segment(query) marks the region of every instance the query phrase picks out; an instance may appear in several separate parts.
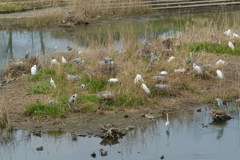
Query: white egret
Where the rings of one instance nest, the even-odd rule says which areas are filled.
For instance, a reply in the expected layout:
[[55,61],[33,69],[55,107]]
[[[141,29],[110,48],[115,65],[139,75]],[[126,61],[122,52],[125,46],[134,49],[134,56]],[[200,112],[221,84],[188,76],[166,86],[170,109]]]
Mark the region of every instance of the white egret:
[[172,56],[168,59],[168,63],[174,60],[176,57]]
[[169,126],[170,124],[168,114],[166,114],[167,116],[167,120],[165,124],[166,128],[166,130],[169,130]]
[[216,100],[220,109],[223,110],[224,110],[224,107],[223,102],[220,98],[216,98]]
[[198,74],[202,74],[202,68],[194,63],[193,64],[193,70]]
[[51,77],[50,83],[55,89],[56,87],[56,85],[53,79]]
[[225,61],[221,59],[217,61],[216,64],[216,65],[220,65],[225,64]]
[[31,66],[31,73],[32,75],[36,75],[37,71],[36,65],[35,64],[32,68]]
[[235,38],[240,38],[240,36],[238,34],[234,33],[233,34],[232,36]]
[[143,88],[143,90],[147,93],[145,94],[150,94],[150,91],[146,85],[147,84],[142,83],[141,88]]
[[61,61],[62,59],[62,63],[67,63],[67,61],[62,55]]
[[76,101],[77,95],[76,93],[70,97],[69,102],[70,103],[74,103]]
[[233,43],[230,41],[229,40],[228,45],[234,52],[235,47]]
[[116,78],[111,78],[107,81],[110,82],[118,82],[118,79]]
[[51,65],[52,64],[58,65],[59,63],[56,59],[52,59],[51,61]]
[[223,74],[220,70],[216,70],[217,76],[219,79],[223,79],[224,78]]
[[167,75],[169,73],[166,71],[162,71],[161,70],[160,75]]
[[174,72],[182,73],[187,71],[186,70],[185,68],[182,68],[178,69],[174,69]]
[[232,36],[232,32],[229,28],[228,30],[224,32],[224,35],[228,36]]
[[135,78],[134,83],[136,84],[140,82],[144,82],[144,81],[141,75],[139,74],[137,74]]

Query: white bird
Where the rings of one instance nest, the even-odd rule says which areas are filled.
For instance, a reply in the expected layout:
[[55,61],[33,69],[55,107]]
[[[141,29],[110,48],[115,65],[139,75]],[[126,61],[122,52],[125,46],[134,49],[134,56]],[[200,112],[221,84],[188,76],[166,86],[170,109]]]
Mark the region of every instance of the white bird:
[[62,59],[62,63],[67,63],[66,59],[62,56],[61,61]]
[[228,30],[224,32],[224,35],[228,36],[232,36],[232,32],[229,28]]
[[107,81],[110,82],[118,82],[118,79],[116,78],[111,78]]
[[233,38],[240,38],[240,36],[238,34],[234,33],[233,32],[233,36],[232,34]]
[[234,52],[235,47],[233,43],[230,41],[229,40],[228,45]]
[[224,77],[222,72],[220,70],[216,70],[217,76],[219,79],[223,79],[223,77]]
[[220,109],[224,110],[224,107],[223,102],[220,98],[216,98],[218,105]]
[[56,87],[56,85],[53,79],[51,77],[50,83],[55,89]]
[[58,65],[59,63],[56,59],[52,59],[51,61],[51,65],[52,64]]
[[135,78],[134,83],[136,84],[140,82],[144,82],[144,81],[141,75],[139,74],[137,74]]
[[162,71],[161,70],[160,75],[167,75],[169,73],[166,71]]
[[167,120],[165,124],[166,128],[166,130],[169,130],[169,126],[170,124],[168,114],[166,114],[167,116]]
[[193,64],[193,70],[198,74],[202,74],[202,68],[194,63]]
[[31,73],[32,75],[36,75],[37,71],[36,65],[35,65],[31,67]]
[[187,71],[186,70],[185,68],[182,68],[178,69],[174,69],[174,72],[182,73]]
[[217,61],[216,64],[216,65],[220,65],[225,64],[225,61],[221,59]]
[[172,56],[168,59],[168,63],[174,60],[176,57]]
[[142,83],[141,88],[143,88],[143,90],[147,93],[145,94],[150,94],[150,91],[146,85],[147,84]]
[[70,103],[74,103],[76,101],[77,95],[76,93],[70,97],[69,102]]

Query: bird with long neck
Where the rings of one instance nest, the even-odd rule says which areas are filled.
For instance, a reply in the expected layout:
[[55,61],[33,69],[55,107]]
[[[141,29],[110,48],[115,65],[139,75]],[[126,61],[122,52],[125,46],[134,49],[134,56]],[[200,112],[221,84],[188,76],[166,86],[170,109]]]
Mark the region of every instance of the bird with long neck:
[[165,124],[166,128],[166,130],[169,130],[169,126],[170,124],[168,114],[166,114],[167,116],[167,120]]

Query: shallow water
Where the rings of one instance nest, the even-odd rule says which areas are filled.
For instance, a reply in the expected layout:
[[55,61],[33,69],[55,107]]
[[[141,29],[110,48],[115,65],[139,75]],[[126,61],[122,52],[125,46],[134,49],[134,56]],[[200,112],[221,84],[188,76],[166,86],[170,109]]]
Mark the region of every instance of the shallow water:
[[[169,114],[170,124],[169,134],[166,133],[165,123],[164,119],[151,122],[130,132],[124,137],[120,139],[118,144],[110,145],[104,145],[101,138],[93,137],[77,137],[77,141],[72,141],[70,133],[54,134],[54,131],[50,134],[44,134],[40,137],[35,136],[25,131],[15,131],[11,137],[6,141],[1,140],[0,149],[0,160],[16,160],[20,159],[31,160],[51,160],[56,159],[60,160],[71,159],[83,159],[81,160],[93,159],[90,154],[94,152],[96,153],[96,159],[112,159],[127,160],[131,159],[152,160],[159,159],[164,154],[165,159],[174,160],[214,160],[212,159],[224,160],[229,159],[234,160],[238,160],[240,156],[240,125],[239,116],[233,119],[224,124],[215,125],[211,124],[212,120],[209,116],[209,109],[206,107],[202,107],[202,112],[199,112],[191,110],[178,113]],[[98,150],[102,148],[108,151],[108,155],[103,158]],[[42,146],[43,146],[43,151],[37,151],[36,148]],[[203,128],[202,124],[209,126]]]

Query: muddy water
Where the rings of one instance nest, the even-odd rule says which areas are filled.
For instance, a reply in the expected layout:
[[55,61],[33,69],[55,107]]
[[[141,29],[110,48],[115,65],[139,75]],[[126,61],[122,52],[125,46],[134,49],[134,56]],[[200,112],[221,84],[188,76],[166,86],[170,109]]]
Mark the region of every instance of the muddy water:
[[[178,113],[173,113],[169,114],[170,118],[170,123],[169,134],[166,131],[164,118],[153,122],[129,132],[124,138],[119,140],[117,144],[107,145],[100,138],[94,137],[82,137],[78,136],[76,141],[73,141],[70,133],[54,133],[54,132],[42,134],[40,137],[26,131],[16,131],[4,139],[1,139],[0,150],[0,160],[16,160],[20,159],[31,160],[51,160],[55,159],[59,160],[74,159],[88,160],[95,159],[90,156],[94,151],[96,154],[96,159],[111,159],[128,160],[132,159],[149,160],[154,160],[159,159],[163,155],[165,159],[174,160],[211,160],[215,159],[220,160],[224,160],[228,159],[235,160],[239,160],[240,154],[240,125],[239,116],[223,124],[211,124],[212,120],[209,116],[210,110],[206,107],[202,107],[200,113],[195,110],[191,110]],[[108,155],[104,157],[100,155],[99,149],[101,148],[107,151]],[[37,151],[36,148],[41,146],[43,147],[43,151]],[[205,127],[202,126],[203,123]]]

